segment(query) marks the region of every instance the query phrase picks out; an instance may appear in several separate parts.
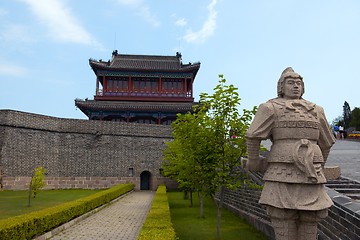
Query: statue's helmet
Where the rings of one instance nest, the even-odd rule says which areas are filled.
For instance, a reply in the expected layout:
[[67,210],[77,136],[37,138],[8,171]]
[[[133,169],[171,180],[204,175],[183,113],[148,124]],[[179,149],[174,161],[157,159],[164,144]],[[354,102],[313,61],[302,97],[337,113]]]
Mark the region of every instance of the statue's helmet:
[[285,81],[287,78],[300,79],[302,84],[302,91],[301,96],[304,94],[305,90],[304,86],[303,77],[299,74],[295,72],[294,71],[291,67],[287,67],[282,73],[278,81],[277,90],[278,97],[283,97],[284,95],[284,87]]

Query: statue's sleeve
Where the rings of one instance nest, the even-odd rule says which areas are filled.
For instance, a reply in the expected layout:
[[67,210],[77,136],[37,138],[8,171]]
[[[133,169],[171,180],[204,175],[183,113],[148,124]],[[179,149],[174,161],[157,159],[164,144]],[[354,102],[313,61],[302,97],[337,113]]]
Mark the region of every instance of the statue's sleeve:
[[261,140],[269,139],[270,137],[274,122],[274,112],[273,107],[271,103],[267,102],[268,103],[261,104],[258,109],[253,121],[250,126],[246,134],[247,144],[248,159],[251,161],[253,158],[254,160],[258,159],[259,155],[260,144]]
[[270,137],[274,122],[274,112],[272,104],[270,102],[266,102],[268,103],[261,104],[258,109],[256,114],[255,115],[254,119],[249,128],[246,135],[247,139],[255,139],[262,140],[269,139]]
[[325,116],[324,111],[322,107],[317,106],[318,110],[318,114],[320,125],[319,127],[320,133],[318,144],[322,152],[323,158],[325,163],[326,161],[330,151],[331,146],[335,143],[335,139],[328,123]]

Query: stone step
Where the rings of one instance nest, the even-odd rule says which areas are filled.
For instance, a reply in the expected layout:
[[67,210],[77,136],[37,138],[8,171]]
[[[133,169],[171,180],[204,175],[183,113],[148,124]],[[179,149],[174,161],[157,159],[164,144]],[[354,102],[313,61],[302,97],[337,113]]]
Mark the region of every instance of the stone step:
[[352,194],[360,194],[360,189],[358,188],[334,188],[334,190],[340,193],[347,194],[347,193]]
[[347,196],[354,200],[360,200],[360,193],[350,193],[345,195]]
[[330,188],[336,189],[341,188],[352,188],[350,189],[355,188],[360,189],[360,184],[348,183],[343,184],[339,183],[327,183],[326,186]]
[[352,184],[352,183],[356,184],[358,183],[352,180],[346,179],[337,179],[335,180],[329,180],[328,179],[327,184]]

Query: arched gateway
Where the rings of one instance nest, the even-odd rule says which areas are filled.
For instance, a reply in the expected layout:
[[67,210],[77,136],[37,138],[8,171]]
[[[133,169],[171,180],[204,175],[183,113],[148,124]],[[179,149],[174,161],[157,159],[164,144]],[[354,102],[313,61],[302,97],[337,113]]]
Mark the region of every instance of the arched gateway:
[[151,173],[148,171],[143,171],[140,175],[140,190],[150,190],[150,183]]

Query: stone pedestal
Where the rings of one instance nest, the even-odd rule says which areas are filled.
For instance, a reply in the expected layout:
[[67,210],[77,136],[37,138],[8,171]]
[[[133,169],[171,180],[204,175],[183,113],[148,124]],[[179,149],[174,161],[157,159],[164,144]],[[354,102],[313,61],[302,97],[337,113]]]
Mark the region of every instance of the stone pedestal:
[[325,166],[324,170],[324,174],[327,180],[335,180],[340,178],[341,176],[341,170],[339,166]]

